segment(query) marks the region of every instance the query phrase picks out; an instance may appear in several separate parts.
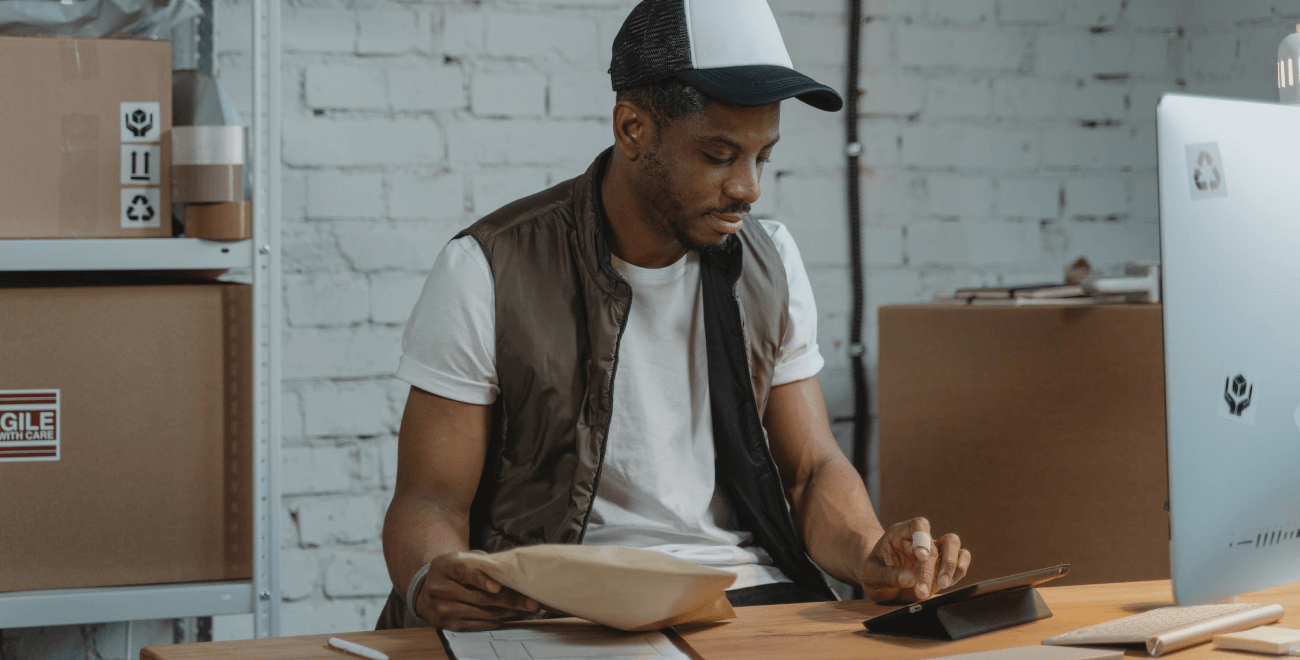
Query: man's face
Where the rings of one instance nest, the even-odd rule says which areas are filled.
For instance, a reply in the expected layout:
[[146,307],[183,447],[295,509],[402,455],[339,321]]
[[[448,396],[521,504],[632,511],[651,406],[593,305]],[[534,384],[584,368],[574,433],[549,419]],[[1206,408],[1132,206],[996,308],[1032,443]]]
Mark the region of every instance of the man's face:
[[674,239],[688,250],[707,251],[719,247],[732,234],[736,233],[760,194],[759,181],[763,167],[779,137],[780,103],[752,108],[711,103],[704,111],[672,122],[666,127],[656,127],[650,149],[642,160],[635,191],[638,203],[653,229]]

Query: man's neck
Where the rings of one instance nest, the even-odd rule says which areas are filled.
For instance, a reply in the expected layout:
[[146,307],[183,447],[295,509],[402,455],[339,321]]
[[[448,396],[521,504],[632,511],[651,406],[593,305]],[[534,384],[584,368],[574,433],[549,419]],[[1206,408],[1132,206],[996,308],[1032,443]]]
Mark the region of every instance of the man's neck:
[[610,230],[609,245],[612,253],[624,261],[638,267],[650,269],[667,267],[681,259],[688,252],[677,240],[656,230],[649,223],[633,192],[633,172],[630,165],[616,149],[610,156],[610,161],[601,185],[601,195]]

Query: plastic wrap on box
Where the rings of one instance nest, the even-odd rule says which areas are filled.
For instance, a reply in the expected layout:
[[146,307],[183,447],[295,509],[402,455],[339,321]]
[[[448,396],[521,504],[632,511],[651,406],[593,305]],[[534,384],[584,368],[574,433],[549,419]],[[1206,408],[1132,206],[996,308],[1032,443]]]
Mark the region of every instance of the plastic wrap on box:
[[204,14],[197,0],[0,0],[0,35],[13,36],[30,36],[39,35],[87,38],[124,37],[134,38],[167,39],[173,27],[181,22]]

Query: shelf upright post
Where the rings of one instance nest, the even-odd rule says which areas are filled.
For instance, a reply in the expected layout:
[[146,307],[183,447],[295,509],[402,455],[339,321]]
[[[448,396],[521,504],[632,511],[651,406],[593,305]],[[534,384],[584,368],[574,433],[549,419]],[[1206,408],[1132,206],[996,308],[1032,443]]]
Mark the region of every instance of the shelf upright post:
[[254,633],[257,638],[280,636],[280,479],[281,466],[280,445],[281,278],[280,191],[280,0],[255,0],[253,22],[253,116],[252,120],[254,233],[254,410],[254,524],[253,591]]

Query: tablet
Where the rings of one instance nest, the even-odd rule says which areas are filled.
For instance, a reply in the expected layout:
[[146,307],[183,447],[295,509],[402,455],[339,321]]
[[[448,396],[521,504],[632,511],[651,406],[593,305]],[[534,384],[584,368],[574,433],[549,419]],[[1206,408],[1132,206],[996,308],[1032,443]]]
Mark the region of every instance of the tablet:
[[992,605],[996,595],[1006,596],[1003,603],[1008,609],[1001,607],[989,607],[981,608],[991,617],[998,615],[1000,610],[1005,611],[1006,617],[987,621],[977,629],[973,628],[963,632],[962,636],[1007,627],[1051,616],[1035,593],[1033,601],[1017,602],[1018,594],[1030,595],[1031,588],[1069,574],[1069,564],[1062,565],[984,581],[947,592],[864,621],[863,625],[872,633],[954,639],[955,630],[934,630],[934,624],[943,627],[944,622],[936,620],[942,610],[967,609],[970,603],[978,601]]

